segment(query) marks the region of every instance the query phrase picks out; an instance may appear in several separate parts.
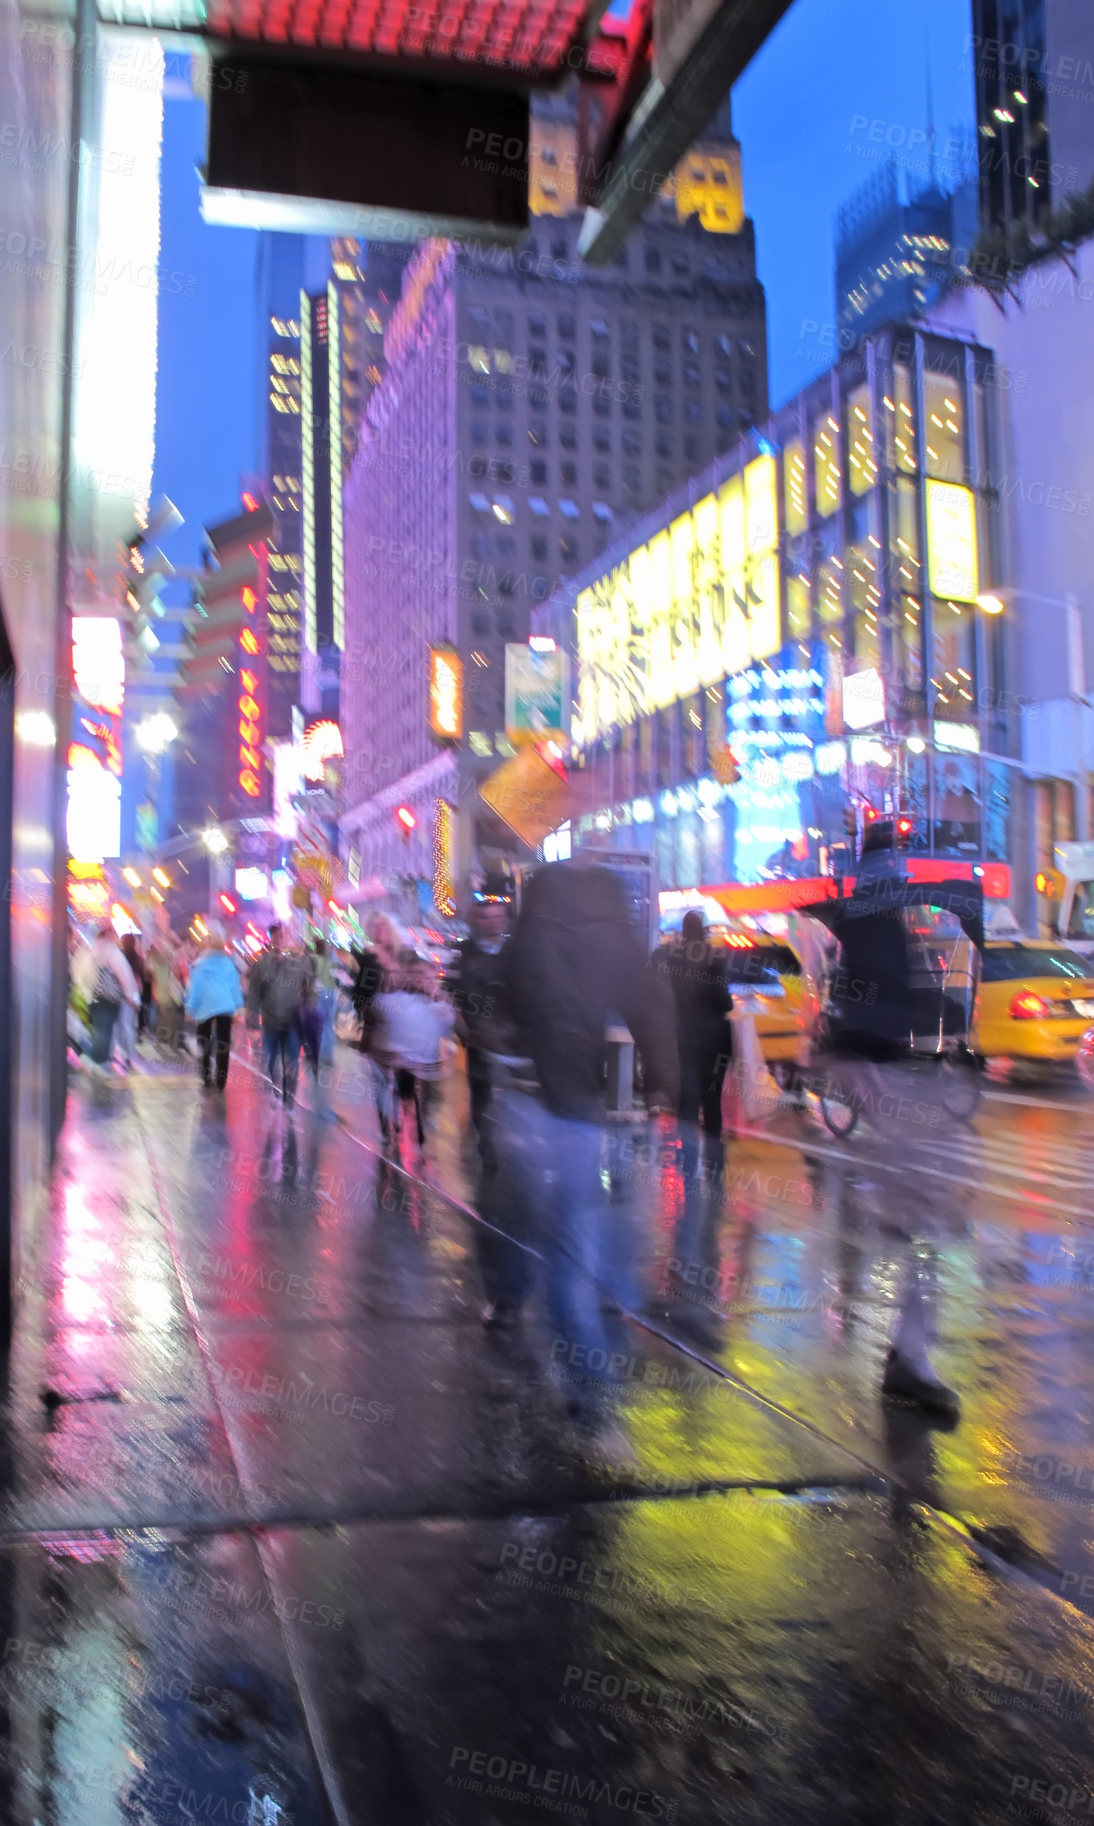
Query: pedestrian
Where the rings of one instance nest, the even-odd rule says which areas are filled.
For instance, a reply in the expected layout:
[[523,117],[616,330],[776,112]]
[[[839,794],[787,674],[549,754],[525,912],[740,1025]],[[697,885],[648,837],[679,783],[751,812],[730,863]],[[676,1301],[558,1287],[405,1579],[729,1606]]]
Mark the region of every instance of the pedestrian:
[[376,999],[378,1023],[375,1055],[394,1071],[397,1097],[403,1106],[412,1105],[415,1114],[418,1151],[422,1156],[439,1096],[442,1072],[441,1041],[451,1029],[456,1016],[451,1004],[440,995],[440,984],[434,967],[408,949],[398,956],[398,974],[392,987],[383,989]]
[[200,1071],[203,1088],[225,1089],[229,1071],[232,1021],[244,1000],[238,967],[219,927],[209,927],[209,934],[190,972],[185,1005],[187,1014],[195,1021],[200,1048]]
[[172,1053],[184,1050],[184,1034],[185,968],[179,947],[172,934],[166,933],[159,936],[149,948],[148,962],[155,1008],[155,1035],[157,1045],[162,1052]]
[[494,1165],[486,1116],[490,1101],[491,1083],[487,1042],[495,1010],[503,994],[504,975],[501,961],[508,919],[508,903],[495,897],[474,897],[469,910],[469,937],[459,945],[454,966],[444,983],[455,1010],[455,1034],[465,1047],[471,1121],[477,1137],[483,1172],[491,1171]]
[[[602,1311],[605,1235],[612,1214],[601,1172],[606,1140],[606,1028],[624,1019],[639,1049],[650,1110],[676,1105],[678,1072],[671,999],[666,986],[646,969],[646,959],[631,926],[623,886],[612,871],[577,862],[545,865],[532,876],[505,958],[505,1011],[512,1023],[510,1048],[491,1052],[492,1092],[488,1118],[500,1170],[484,1181],[483,1214],[497,1231],[534,1246],[543,1260],[553,1360],[571,1381],[570,1412],[582,1434],[612,1444],[605,1420],[611,1353]],[[483,1316],[487,1324],[511,1323],[528,1293],[531,1259],[526,1251],[501,1243],[480,1257],[490,1302]]]
[[369,921],[368,933],[369,943],[362,951],[353,992],[353,1006],[361,1028],[360,1049],[369,1056],[379,1128],[384,1146],[389,1143],[397,1116],[392,1069],[376,1055],[377,998],[381,993],[395,989],[398,972],[398,937],[393,923],[387,915],[377,912]]
[[125,956],[138,986],[140,998],[135,1008],[127,1002],[123,1003],[116,1026],[115,1035],[120,1061],[127,1072],[132,1070],[134,1054],[137,1048],[139,1029],[139,1019],[143,1000],[146,971],[135,934],[127,933],[120,939],[120,948]]
[[76,968],[88,1008],[91,1037],[90,1065],[98,1075],[105,1075],[110,1057],[114,1032],[122,1008],[127,1004],[135,1009],[139,1004],[140,992],[137,980],[109,922],[100,927],[92,946],[78,958]]
[[679,938],[660,948],[650,959],[652,973],[668,983],[674,999],[680,1072],[679,1119],[682,1163],[685,1173],[693,1172],[700,1156],[699,1121],[702,1117],[702,1157],[705,1170],[716,1178],[722,1171],[722,1092],[731,1053],[729,1018],[733,1007],[725,955],[710,944],[703,914],[692,908],[684,914]]
[[262,1022],[265,1067],[271,1088],[288,1106],[294,1104],[302,1042],[302,1016],[311,989],[312,971],[310,960],[283,947],[281,926],[277,923],[269,929],[269,946],[253,966],[252,979]]

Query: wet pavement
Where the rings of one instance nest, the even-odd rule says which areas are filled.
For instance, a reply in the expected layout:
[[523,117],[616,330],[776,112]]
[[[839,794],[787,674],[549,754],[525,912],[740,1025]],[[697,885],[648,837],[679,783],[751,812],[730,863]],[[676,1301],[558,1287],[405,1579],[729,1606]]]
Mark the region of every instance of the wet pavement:
[[906,1241],[899,1216],[910,1168],[863,1137],[838,1144],[795,1111],[729,1146],[724,1184],[684,1184],[667,1127],[621,1129],[609,1156],[621,1219],[642,1239],[644,1297],[640,1313],[611,1320],[620,1376],[617,1418],[634,1454],[627,1466],[579,1453],[536,1312],[511,1335],[485,1333],[455,1085],[426,1161],[381,1159],[360,1059],[342,1051],[329,1093],[340,1122],[277,1106],[241,1057],[224,1098],[203,1094],[189,1072],[154,1066],[104,1086],[75,1081],[45,1261],[27,1294],[11,1371],[9,1475],[0,1534],[4,1820],[65,1826],[138,1821],[510,1823],[550,1813],[599,1825],[631,1816],[684,1822],[1076,1820],[1094,1815],[1094,1445],[1091,1404],[1094,1207],[1088,1110],[1077,1096],[992,1089],[973,1127],[931,1133],[914,1166],[934,1219],[916,1239],[934,1289],[938,1370],[961,1391],[962,1420],[949,1431],[880,1404],[877,1392]]

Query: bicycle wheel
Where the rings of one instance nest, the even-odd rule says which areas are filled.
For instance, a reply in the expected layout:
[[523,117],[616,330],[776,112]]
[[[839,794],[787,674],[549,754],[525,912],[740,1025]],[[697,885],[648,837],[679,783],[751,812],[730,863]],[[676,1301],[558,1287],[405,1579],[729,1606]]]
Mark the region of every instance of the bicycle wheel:
[[816,1088],[822,1118],[830,1133],[838,1139],[847,1139],[854,1131],[860,1118],[859,1101],[855,1094],[855,1074],[832,1069],[827,1065]]
[[971,1122],[979,1109],[982,1096],[981,1074],[974,1056],[968,1052],[940,1060],[941,1080],[941,1103],[947,1114],[955,1121],[966,1124]]

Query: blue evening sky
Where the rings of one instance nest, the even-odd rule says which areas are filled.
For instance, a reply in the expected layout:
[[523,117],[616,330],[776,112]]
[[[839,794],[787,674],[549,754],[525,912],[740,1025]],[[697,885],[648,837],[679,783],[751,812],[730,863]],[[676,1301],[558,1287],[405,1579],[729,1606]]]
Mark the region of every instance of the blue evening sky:
[[969,52],[971,0],[798,0],[734,88],[734,129],[742,145],[745,205],[756,226],[759,275],[767,291],[770,401],[778,405],[830,364],[834,351],[834,218],[839,205],[876,169],[890,147],[914,182],[928,176],[926,150],[920,138],[927,128],[929,65],[937,157],[942,176],[955,169],[959,129],[971,132],[974,112]]
[[[166,493],[183,513],[186,524],[162,542],[173,564],[192,566],[199,561],[203,525],[225,519],[240,508],[241,475],[254,469],[258,451],[259,411],[255,269],[258,235],[253,231],[206,226],[200,215],[198,166],[204,161],[207,110],[189,90],[189,58],[169,53],[164,110],[161,198],[161,274],[154,494]],[[174,291],[163,276],[182,274],[181,291]]]
[[[938,154],[944,165],[952,131],[972,121],[972,83],[966,48],[971,0],[798,0],[734,90],[734,126],[742,145],[746,209],[756,224],[759,272],[767,291],[771,401],[776,405],[814,377],[833,358],[833,220],[839,204],[877,167],[890,145],[913,177],[925,175],[929,61]],[[187,521],[164,545],[176,565],[197,563],[203,524],[228,516],[238,504],[241,477],[255,466],[259,445],[260,381],[255,290],[256,233],[208,226],[200,219],[198,167],[204,155],[205,108],[189,91],[187,58],[169,55],[164,124],[162,192],[162,273],[183,275],[182,290],[161,289],[155,489],[172,497]]]

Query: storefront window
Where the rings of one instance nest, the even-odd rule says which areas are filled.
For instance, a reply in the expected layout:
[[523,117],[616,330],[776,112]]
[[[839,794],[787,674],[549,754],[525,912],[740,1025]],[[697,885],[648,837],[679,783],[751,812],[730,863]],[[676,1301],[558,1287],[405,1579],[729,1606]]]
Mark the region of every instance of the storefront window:
[[849,394],[847,402],[849,451],[848,460],[850,489],[853,495],[862,495],[876,484],[878,477],[877,453],[870,383],[864,383]]
[[963,856],[981,854],[982,828],[978,757],[936,751],[933,756],[934,781],[933,832],[934,849],[939,853]]
[[963,388],[958,381],[949,377],[926,372],[925,381],[925,405],[927,420],[925,431],[926,472],[930,476],[959,483],[966,481],[966,444],[964,422]]
[[1009,860],[1009,843],[1011,770],[999,762],[986,762],[985,769],[984,855],[989,860],[1004,862]]
[[786,532],[793,537],[806,530],[808,518],[807,481],[804,447],[800,439],[794,439],[785,446],[783,459],[784,471],[784,512]]

